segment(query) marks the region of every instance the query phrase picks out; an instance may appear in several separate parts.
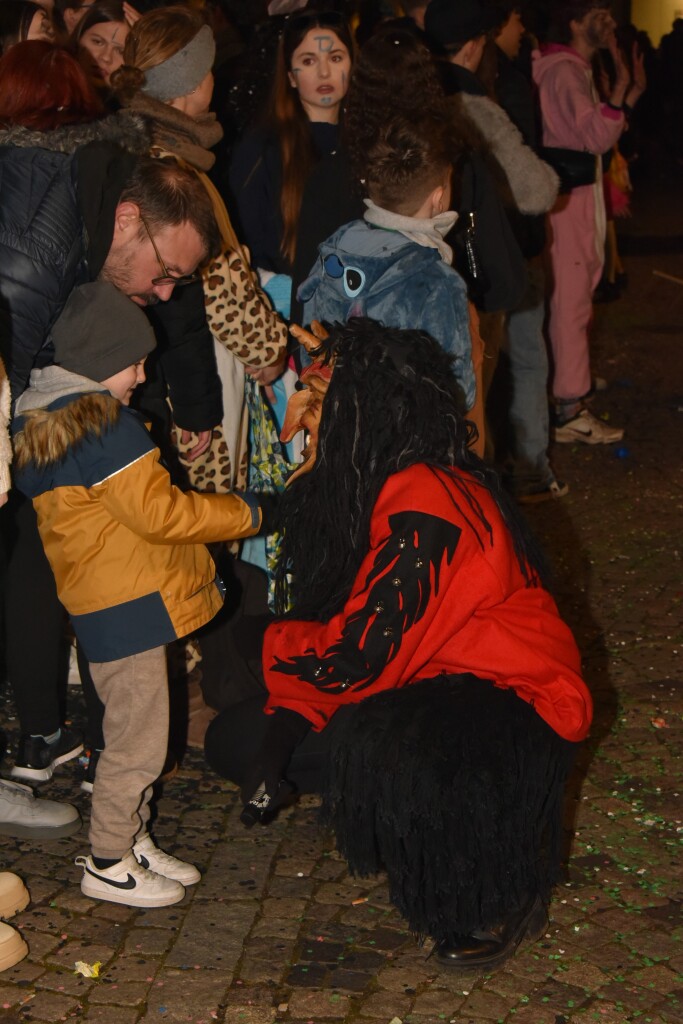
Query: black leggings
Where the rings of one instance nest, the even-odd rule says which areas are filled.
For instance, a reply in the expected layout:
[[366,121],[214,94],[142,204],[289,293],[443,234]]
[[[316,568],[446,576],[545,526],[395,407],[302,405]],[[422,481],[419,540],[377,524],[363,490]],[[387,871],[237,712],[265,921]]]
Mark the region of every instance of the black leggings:
[[22,733],[49,735],[58,729],[62,720],[61,707],[66,677],[66,647],[64,640],[66,614],[58,598],[54,576],[44,551],[37,524],[37,517],[31,501],[13,491],[5,518],[9,526],[9,553],[5,585],[6,662],[8,675],[17,709]]

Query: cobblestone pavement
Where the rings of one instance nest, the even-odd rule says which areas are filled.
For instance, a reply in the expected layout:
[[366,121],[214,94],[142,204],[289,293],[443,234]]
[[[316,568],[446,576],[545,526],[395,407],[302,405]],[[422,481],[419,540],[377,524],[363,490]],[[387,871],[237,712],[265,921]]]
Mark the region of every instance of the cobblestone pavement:
[[[243,1024],[354,1022],[568,1024],[683,1021],[683,964],[679,845],[683,815],[680,797],[680,661],[683,656],[681,541],[683,406],[683,286],[652,275],[655,268],[683,279],[683,246],[670,236],[683,225],[676,190],[663,184],[636,198],[636,217],[628,226],[628,297],[597,309],[595,368],[611,382],[594,407],[628,430],[622,446],[555,450],[556,472],[570,483],[572,493],[560,502],[532,510],[532,520],[556,567],[558,599],[582,646],[587,678],[596,699],[596,725],[575,773],[567,816],[568,876],[552,903],[548,933],[490,976],[443,970],[418,947],[389,903],[383,879],[353,879],[317,825],[315,803],[307,799],[268,828],[245,832],[239,824],[235,790],[213,778],[195,753],[159,800],[158,837],[163,848],[197,862],[205,877],[178,907],[143,912],[83,898],[74,857],[85,850],[85,834],[45,845],[0,839],[4,863],[27,880],[33,901],[15,921],[30,944],[30,958],[0,977],[0,1022],[82,1020],[98,1024],[136,1024],[141,1021]],[[87,820],[89,799],[78,791],[78,767],[66,764],[42,794],[76,801]],[[74,975],[75,961],[102,962],[99,979]]]

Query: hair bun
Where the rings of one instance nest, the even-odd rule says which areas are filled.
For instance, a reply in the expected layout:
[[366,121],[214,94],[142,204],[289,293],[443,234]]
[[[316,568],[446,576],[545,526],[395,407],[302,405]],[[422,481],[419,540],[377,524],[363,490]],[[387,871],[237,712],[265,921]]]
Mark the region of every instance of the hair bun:
[[146,83],[146,73],[139,68],[132,65],[124,64],[114,72],[111,77],[111,87],[123,104],[130,102],[134,94],[140,91]]

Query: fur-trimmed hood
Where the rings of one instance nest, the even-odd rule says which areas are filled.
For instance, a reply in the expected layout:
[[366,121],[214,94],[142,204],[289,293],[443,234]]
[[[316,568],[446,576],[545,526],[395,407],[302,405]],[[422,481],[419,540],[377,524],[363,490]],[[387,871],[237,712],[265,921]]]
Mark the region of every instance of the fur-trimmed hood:
[[121,405],[102,385],[57,366],[50,366],[44,369],[32,371],[30,386],[17,403],[15,418],[12,425],[14,437],[15,460],[17,469],[22,469],[32,463],[39,470],[62,460],[72,448],[89,436],[99,437],[119,420]]
[[134,154],[144,154],[148,152],[151,144],[151,134],[145,118],[138,114],[125,110],[121,110],[102,119],[83,124],[67,125],[48,131],[39,131],[20,126],[14,126],[0,131],[0,146],[14,146],[22,148],[40,148],[55,152],[69,154],[74,152],[79,148],[93,142],[111,142]]

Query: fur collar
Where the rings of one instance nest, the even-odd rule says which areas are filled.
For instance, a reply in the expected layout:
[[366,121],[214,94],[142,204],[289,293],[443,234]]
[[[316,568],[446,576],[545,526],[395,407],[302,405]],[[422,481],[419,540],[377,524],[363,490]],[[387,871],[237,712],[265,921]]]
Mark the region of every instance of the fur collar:
[[62,153],[72,153],[78,148],[92,142],[103,141],[112,142],[133,153],[140,154],[148,152],[150,145],[150,133],[145,119],[132,111],[122,110],[104,118],[85,124],[63,126],[50,131],[39,131],[19,126],[14,126],[0,131],[0,145],[24,148],[39,148]]
[[117,423],[121,412],[121,403],[106,391],[98,391],[74,396],[74,400],[55,408],[50,407],[29,410],[23,416],[23,420],[14,438],[15,464],[19,471],[29,464],[40,470],[59,462],[88,436],[98,438]]

